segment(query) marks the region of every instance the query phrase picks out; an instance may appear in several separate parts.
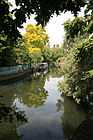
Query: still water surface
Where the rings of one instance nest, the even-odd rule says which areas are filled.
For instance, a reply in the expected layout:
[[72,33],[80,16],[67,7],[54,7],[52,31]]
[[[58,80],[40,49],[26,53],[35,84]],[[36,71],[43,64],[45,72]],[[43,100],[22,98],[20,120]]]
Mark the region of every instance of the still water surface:
[[[62,94],[58,89],[58,82],[64,79],[63,78],[56,70],[52,70],[54,71],[49,72],[46,74],[42,74],[38,76],[34,76],[31,78],[23,80],[19,82],[14,83],[0,86],[0,104],[1,110],[3,110],[5,106],[13,108],[17,112],[19,112],[21,116],[23,113],[23,117],[18,118],[18,116],[17,115],[18,120],[17,121],[15,113],[7,112],[9,111],[5,110],[0,112],[0,140],[64,140],[71,136],[73,132],[86,117],[86,114],[72,101],[67,98],[62,96]],[[26,119],[28,121],[23,121]],[[5,115],[3,114],[6,113]],[[24,117],[25,119],[22,118]]]

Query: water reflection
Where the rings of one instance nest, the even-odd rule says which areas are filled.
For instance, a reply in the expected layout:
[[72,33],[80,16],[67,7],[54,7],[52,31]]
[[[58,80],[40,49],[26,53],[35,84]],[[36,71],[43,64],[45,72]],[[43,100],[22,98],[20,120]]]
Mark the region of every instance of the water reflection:
[[17,85],[16,92],[16,97],[14,101],[15,104],[16,102],[17,99],[20,100],[21,104],[23,101],[23,104],[29,107],[37,107],[41,105],[43,105],[46,100],[48,95],[46,90],[44,89],[45,77],[46,76],[41,76],[41,77],[39,76],[36,80],[36,76],[32,81],[28,82],[30,81],[27,81],[23,83],[17,84],[16,87]]
[[[50,77],[48,74],[48,80],[46,76],[46,81],[45,79],[44,84],[42,83],[43,86],[38,85],[35,85],[35,87],[37,86],[39,87],[36,89],[36,88],[34,89],[34,94],[33,96],[32,89],[34,88],[30,88],[30,96],[34,97],[34,99],[32,97],[32,100],[29,100],[27,97],[27,102],[31,101],[30,102],[30,107],[28,103],[24,102],[25,101],[22,97],[23,101],[22,99],[23,102],[17,101],[15,102],[17,107],[22,110],[22,109],[25,110],[26,115],[28,118],[29,122],[24,125],[22,125],[17,129],[18,131],[19,136],[22,135],[22,140],[38,140],[38,138],[41,140],[63,140],[64,138],[63,130],[62,126],[60,122],[60,118],[62,113],[62,109],[61,112],[57,112],[57,110],[56,103],[58,98],[60,98],[60,95],[57,88],[57,84],[59,80],[58,78],[52,78],[51,74]],[[39,92],[35,92],[37,89],[41,90]],[[33,104],[33,100],[34,100],[34,106]],[[42,99],[44,100],[42,103]],[[41,92],[42,90],[43,92],[43,93]],[[32,81],[34,82],[34,80]],[[36,84],[36,80],[35,83]],[[34,85],[33,83],[33,87]],[[46,101],[45,99],[46,97]],[[27,93],[26,94],[27,96]]]
[[[57,86],[59,81],[63,79],[63,77],[61,77],[61,73],[57,70],[55,69],[50,71],[50,73],[46,74],[38,75],[34,75],[31,79],[4,86],[0,86],[0,99],[1,97],[0,103],[1,103],[0,107],[4,107],[1,105],[4,105],[6,111],[2,110],[2,108],[0,108],[0,116],[2,121],[0,123],[0,140],[30,140],[63,140],[66,138],[70,138],[70,137],[75,130],[86,117],[85,113],[79,108],[71,101],[68,99],[63,97],[59,91]],[[11,118],[14,120],[10,122]],[[6,110],[9,109],[8,111]]]
[[9,100],[5,100],[8,102],[6,104],[4,97],[5,96],[0,96],[0,140],[9,140],[7,139],[12,140],[18,140],[19,138],[16,131],[16,125],[19,124],[26,122],[27,122],[26,116],[25,116],[24,112],[20,111],[17,112],[17,109],[13,106],[10,105],[8,101]]
[[76,104],[75,104],[73,100],[66,97],[64,97],[64,114],[61,119],[62,119],[62,123],[64,127],[64,132],[65,138],[69,140],[72,136],[74,132],[79,126],[86,118],[87,116],[83,109],[81,109],[81,107]]
[[[21,140],[38,140],[38,138],[41,140],[60,140],[64,139],[63,129],[61,124],[60,122],[60,118],[62,114],[63,110],[60,111],[62,112],[58,112],[56,105],[57,101],[60,97],[60,92],[58,92],[57,85],[58,81],[62,78],[56,78],[56,73],[55,73],[52,75],[52,73],[50,74],[45,75],[45,74],[40,75],[36,75],[30,79],[25,81],[18,82],[10,85],[2,86],[0,88],[0,94],[1,98],[3,95],[3,102],[1,101],[2,104],[5,103],[5,106],[11,108],[11,107],[15,107],[13,111],[11,110],[7,113],[9,114],[6,115],[10,117],[9,119],[11,120],[11,113],[9,112],[13,112],[15,115],[12,117],[16,116],[15,112],[19,113],[21,115],[21,118],[26,116],[26,118],[28,121],[28,122],[21,124],[22,123],[18,124],[14,122],[16,121],[11,122],[12,126],[10,127],[10,122],[8,122],[9,126],[12,130],[14,129],[14,132],[11,131],[11,134],[7,129],[3,130],[7,132],[6,133],[2,133],[1,138],[2,140],[6,140],[6,135],[10,135],[10,140],[15,140],[19,138]],[[2,115],[3,120],[2,121],[5,126],[7,125],[7,121],[4,121],[4,116]],[[0,126],[2,126],[2,123],[0,123]],[[1,132],[2,132],[1,128],[0,131]],[[2,111],[1,114],[3,114]],[[24,114],[23,116],[22,114],[22,113]],[[13,133],[13,138],[12,136]]]
[[71,139],[72,140],[92,140],[93,138],[93,119],[88,119],[84,121],[83,121],[75,131]]

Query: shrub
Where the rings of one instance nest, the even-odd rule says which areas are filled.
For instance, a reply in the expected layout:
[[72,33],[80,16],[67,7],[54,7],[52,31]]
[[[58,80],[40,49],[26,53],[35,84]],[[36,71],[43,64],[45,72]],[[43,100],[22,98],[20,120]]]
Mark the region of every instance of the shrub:
[[88,102],[89,95],[92,90],[93,92],[93,89],[91,83],[93,83],[92,79],[92,75],[90,74],[91,69],[93,69],[93,38],[89,38],[89,36],[85,37],[81,37],[74,39],[74,43],[73,41],[72,46],[69,50],[66,55],[63,59],[64,61],[63,65],[62,70],[64,77],[64,81],[59,84],[60,88],[65,95],[68,96],[72,96],[74,100],[78,103],[84,102]]

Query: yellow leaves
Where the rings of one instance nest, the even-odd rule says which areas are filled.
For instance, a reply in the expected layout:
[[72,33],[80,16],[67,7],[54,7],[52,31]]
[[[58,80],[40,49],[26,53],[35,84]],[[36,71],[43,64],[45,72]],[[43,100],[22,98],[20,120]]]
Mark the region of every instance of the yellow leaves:
[[41,49],[39,48],[33,48],[29,47],[28,49],[30,54],[34,53],[41,52]]
[[36,25],[28,24],[26,28],[26,32],[23,37],[25,41],[26,46],[31,46],[37,48],[35,47],[40,47],[38,48],[42,47],[41,48],[45,46],[44,45],[48,42],[48,36],[45,30],[43,29],[41,25],[36,26],[38,25]]
[[37,34],[36,32],[32,33],[27,32],[25,35],[25,39],[29,40],[30,42],[43,40],[47,39],[47,36],[43,34]]

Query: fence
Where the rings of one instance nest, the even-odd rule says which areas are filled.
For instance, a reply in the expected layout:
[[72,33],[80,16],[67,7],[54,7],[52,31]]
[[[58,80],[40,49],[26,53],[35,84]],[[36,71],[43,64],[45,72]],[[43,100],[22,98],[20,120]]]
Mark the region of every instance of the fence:
[[19,72],[23,72],[25,70],[29,69],[31,67],[28,65],[15,65],[17,66],[4,67],[0,67],[0,75],[3,76],[1,75],[6,75],[15,74]]

